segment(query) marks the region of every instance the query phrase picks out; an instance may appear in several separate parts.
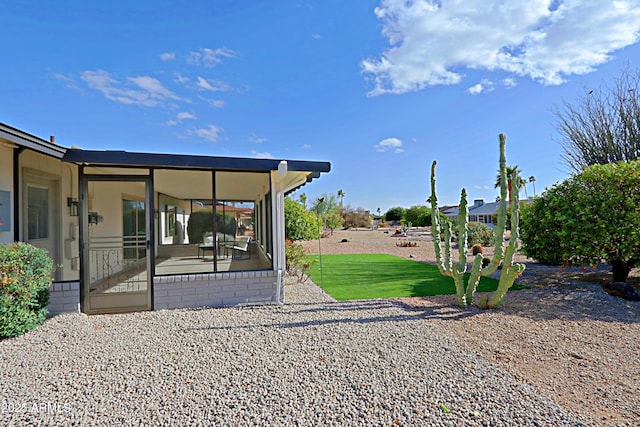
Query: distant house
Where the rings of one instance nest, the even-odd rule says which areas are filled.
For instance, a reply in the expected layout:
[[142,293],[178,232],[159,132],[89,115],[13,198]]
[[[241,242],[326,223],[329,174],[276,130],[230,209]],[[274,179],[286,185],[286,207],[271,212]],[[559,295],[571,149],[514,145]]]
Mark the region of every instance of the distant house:
[[439,211],[443,214],[448,218],[451,219],[455,219],[458,217],[459,211],[459,207],[456,205],[452,205],[448,206],[444,206],[439,208]]
[[66,312],[102,313],[210,306],[225,306],[252,303],[282,303],[284,298],[283,281],[285,266],[284,233],[284,196],[330,170],[328,162],[86,150],[66,148],[0,122],[0,244],[21,241],[46,249],[58,268],[54,273],[49,310],[51,314]]
[[479,222],[491,226],[493,225],[492,220],[493,215],[497,213],[500,203],[498,202],[492,202],[486,203],[481,199],[475,199],[473,205],[469,207],[469,222]]
[[[468,218],[469,222],[479,222],[487,225],[491,227],[493,226],[493,216],[497,214],[500,205],[500,201],[492,202],[486,202],[482,199],[475,199],[472,205],[468,207],[469,213]],[[457,220],[459,213],[459,206],[447,206],[439,209],[449,219]],[[530,198],[525,200],[520,200],[520,203],[531,203]]]

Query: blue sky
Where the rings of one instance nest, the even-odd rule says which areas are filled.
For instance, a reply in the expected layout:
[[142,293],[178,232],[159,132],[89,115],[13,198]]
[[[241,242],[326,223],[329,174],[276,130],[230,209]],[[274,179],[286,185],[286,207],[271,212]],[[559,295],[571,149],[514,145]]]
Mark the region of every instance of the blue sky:
[[259,1],[203,0],[111,1],[107,2],[3,0],[0,18],[1,80],[0,121],[44,138],[55,135],[57,143],[81,148],[331,161],[332,171],[295,193],[305,192],[310,200],[343,189],[345,205],[385,211],[394,206],[424,205],[429,193],[430,162],[437,159],[438,195],[441,204],[457,204],[461,188],[466,187],[470,199],[493,200],[498,192],[493,188],[498,164],[498,133],[507,134],[507,163],[519,166],[525,177],[535,176],[537,193],[570,175],[560,158],[561,150],[556,132],[554,109],[615,78],[624,67],[639,68],[640,1],[540,0],[471,2],[467,0],[361,0]]

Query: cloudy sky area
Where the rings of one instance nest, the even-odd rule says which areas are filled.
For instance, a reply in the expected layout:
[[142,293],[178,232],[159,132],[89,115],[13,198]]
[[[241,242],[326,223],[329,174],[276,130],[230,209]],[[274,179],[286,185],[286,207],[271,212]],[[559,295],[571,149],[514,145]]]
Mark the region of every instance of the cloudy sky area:
[[[59,144],[84,148],[331,161],[332,172],[302,189],[310,199],[344,190],[346,204],[372,210],[426,203],[430,163],[438,159],[438,190],[441,203],[456,205],[462,186],[472,199],[494,200],[499,133],[507,134],[507,161],[520,167],[525,177],[535,176],[536,193],[568,176],[570,170],[561,163],[554,111],[592,89],[612,82],[624,67],[639,68],[640,1],[542,0],[468,2],[463,0],[311,1],[193,1],[186,4],[167,0],[150,2],[50,2],[7,0],[0,17],[3,79],[0,88],[6,100],[0,107],[0,121],[44,138],[54,134]],[[533,185],[527,185],[527,195],[534,193]]]

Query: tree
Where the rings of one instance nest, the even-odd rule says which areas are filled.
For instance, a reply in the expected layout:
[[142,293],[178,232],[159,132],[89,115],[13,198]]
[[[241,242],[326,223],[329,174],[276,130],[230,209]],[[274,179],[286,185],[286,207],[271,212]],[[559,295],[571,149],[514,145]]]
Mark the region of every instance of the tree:
[[342,215],[344,219],[343,226],[348,227],[368,228],[372,225],[372,220],[371,213],[367,210],[361,207],[355,208],[355,209],[348,205],[342,210]]
[[332,210],[338,207],[335,195],[329,195],[325,193],[314,201],[310,209],[311,211],[315,212],[318,216],[322,218],[328,214]]
[[[512,177],[514,172],[518,174],[518,177],[519,187],[525,186],[526,182],[520,175],[521,171],[516,164],[516,166],[507,166],[506,169],[508,201],[509,204],[512,199],[512,186],[513,188]],[[495,185],[494,183],[494,188],[500,188],[501,178],[500,172],[497,174]]]
[[306,209],[307,205],[307,197],[306,193],[301,193],[299,197],[299,199],[304,208]]
[[386,212],[384,216],[386,221],[400,221],[404,218],[405,210],[404,208],[400,207],[392,207]]
[[330,229],[332,234],[335,229],[342,228],[344,221],[343,217],[339,209],[336,208],[329,212],[327,214],[325,218],[325,223],[326,227]]
[[612,265],[613,281],[625,282],[631,269],[640,262],[640,161],[613,163],[588,167],[581,173],[570,178],[546,191],[524,210],[521,228],[524,254],[546,264],[582,265],[593,265],[604,261]]
[[530,176],[528,179],[529,183],[531,183],[533,188],[533,195],[534,199],[536,197],[535,182],[536,181],[535,176]]
[[343,190],[341,189],[339,189],[337,194],[340,199],[340,207],[344,206],[343,205],[343,200],[345,196],[345,194]]
[[562,159],[570,169],[577,173],[581,172],[584,168],[596,164],[605,164],[620,161],[632,161],[640,158],[640,69],[632,70],[626,67],[611,86],[605,85],[595,89],[585,89],[585,92],[574,105],[564,101],[562,109],[555,111],[556,119],[556,127],[561,139],[560,143],[563,149]]
[[409,222],[415,226],[420,227],[424,226],[431,225],[431,210],[426,206],[416,205],[406,209],[404,216],[405,221]]
[[319,220],[315,213],[307,211],[302,204],[295,201],[288,197],[285,197],[285,237],[293,241],[302,240],[312,240],[317,238],[320,228]]

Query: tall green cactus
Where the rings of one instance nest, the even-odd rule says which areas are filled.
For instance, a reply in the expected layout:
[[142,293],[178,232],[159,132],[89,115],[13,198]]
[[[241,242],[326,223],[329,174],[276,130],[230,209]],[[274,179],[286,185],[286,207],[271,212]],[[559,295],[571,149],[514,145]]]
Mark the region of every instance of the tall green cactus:
[[[506,138],[504,134],[499,134],[500,150],[499,168],[500,178],[500,202],[497,215],[498,220],[494,232],[494,254],[491,261],[486,267],[482,268],[483,254],[477,254],[474,258],[466,287],[463,279],[467,268],[468,207],[466,190],[462,188],[458,219],[458,238],[459,262],[455,266],[452,259],[451,240],[453,233],[453,227],[450,221],[446,223],[444,233],[444,254],[442,248],[441,235],[442,229],[437,202],[435,173],[436,161],[432,162],[431,175],[431,194],[430,199],[432,210],[432,230],[437,264],[442,274],[453,278],[459,305],[463,307],[472,304],[477,287],[481,277],[493,274],[501,264],[503,265],[497,290],[490,297],[486,296],[479,301],[478,306],[485,308],[493,308],[500,305],[508,289],[512,286],[514,281],[525,269],[525,264],[514,264],[513,260],[517,249],[519,234],[519,195],[520,180],[516,167],[508,177],[505,152]],[[507,211],[511,211],[511,237],[509,243],[505,251],[504,242],[507,215]],[[510,181],[512,186],[510,206],[507,205],[508,190],[506,185]]]

